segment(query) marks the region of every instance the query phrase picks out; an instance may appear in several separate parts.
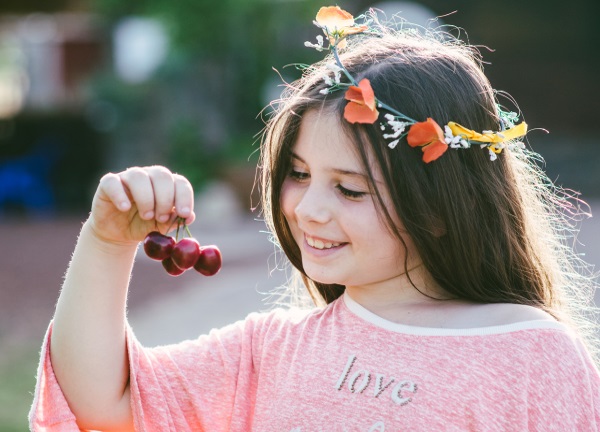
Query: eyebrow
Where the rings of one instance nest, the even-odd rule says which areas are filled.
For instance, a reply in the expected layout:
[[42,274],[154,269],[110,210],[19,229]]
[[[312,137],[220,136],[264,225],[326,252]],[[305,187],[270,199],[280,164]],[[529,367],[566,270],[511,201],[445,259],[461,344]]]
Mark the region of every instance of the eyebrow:
[[[337,168],[333,168],[330,170],[338,174],[361,177],[368,180],[368,176],[364,173],[350,170],[346,170]],[[303,159],[296,154],[292,152],[292,158],[297,160],[303,163],[308,165]]]

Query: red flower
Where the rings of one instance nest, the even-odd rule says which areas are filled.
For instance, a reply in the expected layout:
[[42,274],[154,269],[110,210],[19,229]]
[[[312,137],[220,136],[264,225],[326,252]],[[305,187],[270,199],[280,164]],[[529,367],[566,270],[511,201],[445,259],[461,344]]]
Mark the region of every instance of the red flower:
[[379,113],[376,108],[376,101],[373,90],[368,79],[365,78],[360,81],[357,86],[350,86],[345,94],[345,98],[349,101],[344,110],[344,118],[351,123],[361,123],[372,124],[378,119]]
[[432,119],[428,118],[425,122],[418,122],[411,126],[407,136],[408,144],[412,147],[421,146],[424,153],[423,158],[424,162],[428,163],[440,157],[449,148],[444,139],[444,134],[440,126]]

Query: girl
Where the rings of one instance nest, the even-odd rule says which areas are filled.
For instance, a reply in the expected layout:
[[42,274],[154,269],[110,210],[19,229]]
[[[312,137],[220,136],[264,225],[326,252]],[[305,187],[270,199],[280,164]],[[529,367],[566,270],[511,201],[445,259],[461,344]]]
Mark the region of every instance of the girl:
[[193,190],[186,179],[161,167],[133,168],[103,177],[93,200],[91,214],[82,229],[42,353],[37,389],[30,419],[33,430],[226,430],[235,431],[558,430],[597,431],[600,424],[600,376],[592,358],[593,347],[581,322],[582,290],[592,284],[573,270],[573,259],[560,242],[562,201],[517,140],[527,127],[497,105],[495,94],[481,70],[476,51],[444,35],[393,32],[378,26],[371,14],[359,22],[337,6],[320,9],[316,22],[326,36],[306,45],[332,53],[324,61],[308,68],[300,82],[294,83],[265,130],[261,161],[264,216],[317,307],[307,311],[292,309],[250,315],[245,320],[177,345],[147,349],[139,345],[125,318],[127,287],[138,242],[157,225],[163,233],[176,215],[194,222]]

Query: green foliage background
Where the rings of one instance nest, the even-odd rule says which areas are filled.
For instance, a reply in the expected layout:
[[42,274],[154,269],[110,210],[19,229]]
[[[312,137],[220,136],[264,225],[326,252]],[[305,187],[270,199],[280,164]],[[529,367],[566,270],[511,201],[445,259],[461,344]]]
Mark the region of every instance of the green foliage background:
[[[321,3],[311,0],[290,2],[255,0],[224,0],[216,2],[200,0],[183,0],[175,2],[162,0],[142,0],[134,2],[111,0],[96,0],[91,5],[109,28],[116,25],[123,19],[132,16],[152,17],[162,21],[172,42],[167,61],[151,80],[141,85],[129,85],[119,81],[112,70],[107,70],[92,87],[98,99],[110,101],[119,111],[119,122],[113,134],[117,146],[130,145],[137,140],[145,144],[135,153],[135,163],[167,163],[173,169],[187,176],[197,186],[210,178],[217,177],[224,166],[256,160],[256,135],[265,125],[258,115],[268,102],[264,95],[266,83],[279,78],[274,68],[291,81],[299,76],[298,72],[284,65],[298,61],[312,61],[313,54],[303,46],[303,41],[314,38],[315,29],[309,25]],[[140,161],[140,153],[146,155],[150,160]]]

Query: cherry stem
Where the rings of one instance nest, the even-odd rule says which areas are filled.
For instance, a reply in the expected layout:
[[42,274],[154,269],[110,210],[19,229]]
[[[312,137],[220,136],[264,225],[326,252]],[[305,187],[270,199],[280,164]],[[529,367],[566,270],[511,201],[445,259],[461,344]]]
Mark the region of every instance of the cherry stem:
[[181,218],[179,217],[177,217],[177,225],[176,238],[175,238],[177,242],[179,235],[179,231],[181,223]]
[[184,221],[184,228],[186,231],[189,237],[193,237],[193,236],[190,231],[188,226],[187,226]]
[[170,232],[173,225],[178,218],[176,218],[172,220],[165,234],[168,234]]

